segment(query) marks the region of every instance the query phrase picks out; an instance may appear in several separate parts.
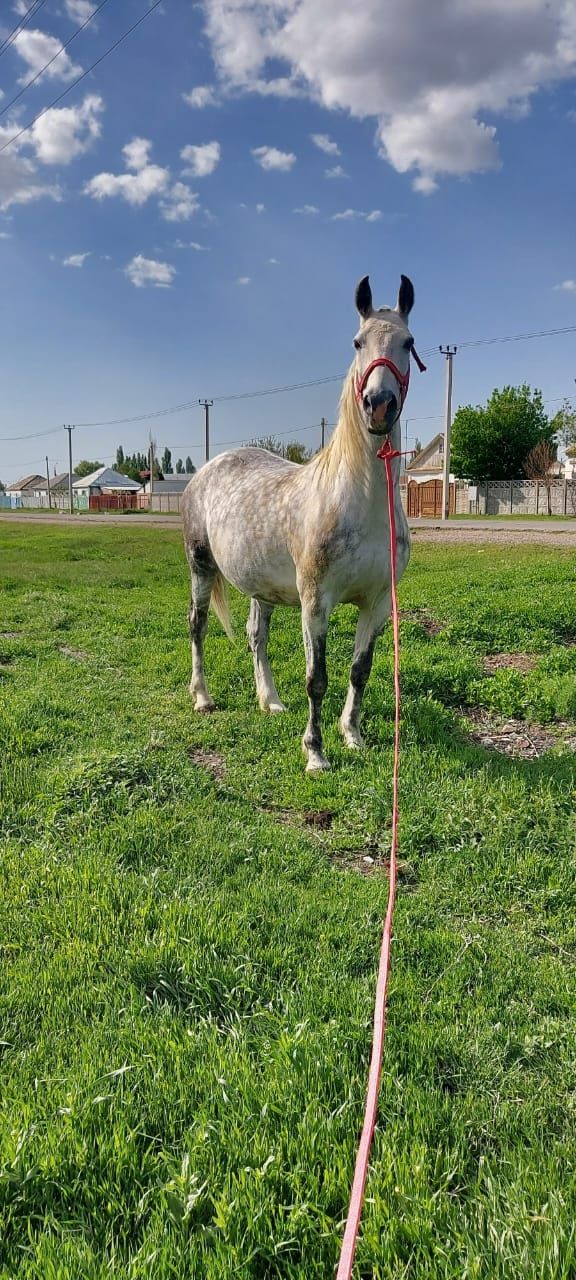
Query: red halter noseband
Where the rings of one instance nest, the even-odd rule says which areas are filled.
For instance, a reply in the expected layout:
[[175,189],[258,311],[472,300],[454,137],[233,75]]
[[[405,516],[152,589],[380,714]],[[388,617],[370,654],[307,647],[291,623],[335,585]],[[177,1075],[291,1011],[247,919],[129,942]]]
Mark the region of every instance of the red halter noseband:
[[[400,405],[397,417],[399,417],[407,395],[410,378],[410,363],[406,374],[402,374],[394,362],[387,358],[381,357],[371,362],[364,372],[361,378],[356,380],[356,400],[361,400],[365,386],[372,372],[376,367],[383,366],[389,368],[397,380],[400,390]],[[411,352],[421,372],[426,372],[426,367],[412,346]]]

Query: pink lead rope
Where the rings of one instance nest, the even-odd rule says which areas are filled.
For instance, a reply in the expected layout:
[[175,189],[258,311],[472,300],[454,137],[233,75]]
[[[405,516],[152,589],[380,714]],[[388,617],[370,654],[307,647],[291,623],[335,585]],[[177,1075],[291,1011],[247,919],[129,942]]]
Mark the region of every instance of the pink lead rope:
[[357,1156],[348,1212],[336,1280],[351,1280],[366,1183],[371,1146],[377,1118],[378,1100],[386,1022],[388,981],[390,968],[392,925],[397,883],[398,798],[400,732],[399,621],[396,586],[396,527],[391,462],[400,455],[388,439],[376,455],[383,460],[386,469],[388,509],[391,551],[391,587],[394,654],[394,679],[395,701],[392,828],[389,877],[389,896],[383,931],[375,998],[372,1048],[363,1126]]

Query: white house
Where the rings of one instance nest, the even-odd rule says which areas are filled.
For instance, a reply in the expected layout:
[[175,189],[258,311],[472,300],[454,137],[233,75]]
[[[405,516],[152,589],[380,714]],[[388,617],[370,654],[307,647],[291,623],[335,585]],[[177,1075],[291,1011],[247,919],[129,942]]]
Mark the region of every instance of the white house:
[[106,495],[134,494],[141,492],[141,486],[139,482],[133,480],[128,476],[120,473],[109,467],[102,466],[87,476],[79,478],[73,482],[73,491],[80,496],[88,498]]

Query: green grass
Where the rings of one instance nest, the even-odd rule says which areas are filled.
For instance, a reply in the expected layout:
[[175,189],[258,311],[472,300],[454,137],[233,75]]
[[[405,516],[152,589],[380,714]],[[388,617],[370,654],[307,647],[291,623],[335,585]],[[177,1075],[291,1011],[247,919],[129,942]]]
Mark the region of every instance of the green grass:
[[[247,602],[234,600],[239,639],[232,647],[212,621],[206,654],[211,686],[222,710],[211,718],[194,717],[188,695],[187,574],[178,533],[128,524],[121,528],[0,526],[0,1274],[1,1280],[277,1280],[325,1280],[333,1274],[349,1192],[366,1083],[375,968],[388,887],[383,863],[389,850],[393,711],[390,636],[382,639],[365,703],[368,750],[362,758],[348,755],[335,732],[353,636],[353,609],[340,609],[331,630],[325,726],[333,773],[307,778],[298,744],[306,716],[298,614],[278,611],[270,649],[280,692],[291,710],[280,720],[258,713],[242,631]],[[358,1280],[572,1280],[576,1276],[575,757],[561,748],[535,762],[515,761],[473,746],[464,735],[459,709],[468,702],[538,719],[576,718],[576,565],[572,552],[533,546],[488,548],[418,545],[401,590],[403,683],[400,881],[381,1105],[355,1275]],[[534,672],[483,675],[481,654],[517,650],[541,655]],[[227,770],[219,780],[199,762],[198,749],[222,755]],[[333,810],[329,831],[305,825],[306,810]],[[415,618],[424,606],[445,628],[432,638]],[[371,877],[357,874],[364,855],[375,858]]]

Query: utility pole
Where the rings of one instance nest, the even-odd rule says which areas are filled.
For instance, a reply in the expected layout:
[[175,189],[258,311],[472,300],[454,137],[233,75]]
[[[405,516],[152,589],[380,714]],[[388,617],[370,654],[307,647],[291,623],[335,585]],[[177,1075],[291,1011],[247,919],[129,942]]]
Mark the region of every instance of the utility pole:
[[208,462],[210,457],[210,432],[209,411],[213,404],[213,400],[203,399],[199,399],[198,403],[204,406],[205,412],[205,461]]
[[440,346],[438,351],[445,356],[447,361],[446,374],[445,417],[444,446],[444,460],[442,506],[442,521],[448,520],[449,514],[450,482],[450,448],[452,417],[452,366],[453,358],[457,351],[457,347],[448,345],[446,347]]
[[48,509],[51,510],[51,491],[50,484],[49,467],[49,463],[48,456],[46,456],[45,461],[46,461],[47,483]]
[[153,495],[153,478],[154,456],[154,442],[151,434],[150,433],[149,442],[149,499],[150,497],[149,507],[150,511],[152,510],[153,502],[152,503]]
[[70,514],[74,514],[72,479],[73,475],[72,464],[72,438],[71,434],[74,429],[74,425],[67,425],[63,427],[68,433],[69,474],[69,508]]
[[321,448],[323,449],[325,445],[325,435],[326,421],[324,415],[321,419]]

